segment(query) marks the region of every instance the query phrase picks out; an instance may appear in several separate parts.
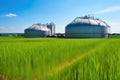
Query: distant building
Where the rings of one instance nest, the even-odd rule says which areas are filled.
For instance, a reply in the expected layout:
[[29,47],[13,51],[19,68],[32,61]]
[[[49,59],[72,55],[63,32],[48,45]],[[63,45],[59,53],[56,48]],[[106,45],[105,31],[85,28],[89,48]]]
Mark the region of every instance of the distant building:
[[55,25],[52,25],[55,23],[51,23],[46,25],[47,24],[43,24],[37,23],[39,24],[34,24],[30,27],[24,30],[24,34],[26,38],[27,36],[29,39],[29,37],[31,38],[34,37],[32,38],[37,37],[44,37],[51,36],[55,34]]
[[95,17],[90,17],[86,16],[84,17],[78,17],[72,22],[66,26],[65,31],[65,36],[68,38],[107,38],[108,36],[109,31],[110,27],[107,23],[101,20],[97,19],[93,18]]

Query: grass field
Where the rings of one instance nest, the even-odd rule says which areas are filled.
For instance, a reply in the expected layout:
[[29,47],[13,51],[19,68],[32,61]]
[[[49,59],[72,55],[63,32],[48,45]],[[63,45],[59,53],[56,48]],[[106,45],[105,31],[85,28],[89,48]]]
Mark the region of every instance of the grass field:
[[0,80],[120,80],[120,39],[70,39],[50,38],[11,38],[1,37],[0,40]]

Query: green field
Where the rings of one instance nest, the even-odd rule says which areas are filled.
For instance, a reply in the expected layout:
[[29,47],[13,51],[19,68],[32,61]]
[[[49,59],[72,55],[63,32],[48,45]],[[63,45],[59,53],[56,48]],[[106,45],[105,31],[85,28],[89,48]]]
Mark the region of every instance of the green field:
[[75,39],[47,38],[13,38],[1,37],[0,40],[0,80],[120,80],[120,39]]

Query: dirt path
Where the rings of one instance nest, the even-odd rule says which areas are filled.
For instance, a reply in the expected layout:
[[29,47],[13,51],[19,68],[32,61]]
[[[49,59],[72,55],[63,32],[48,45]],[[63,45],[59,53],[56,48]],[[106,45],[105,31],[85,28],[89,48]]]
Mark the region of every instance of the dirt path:
[[74,58],[63,63],[58,65],[53,69],[48,71],[48,75],[51,76],[55,73],[57,73],[72,65],[76,63],[78,61],[82,59],[86,56],[95,52],[98,48],[98,46],[102,46],[101,47],[106,45],[107,43],[106,44],[103,42],[99,44],[94,47],[93,47],[85,52],[74,57]]
[[[53,69],[55,70],[52,70],[48,71],[48,75],[50,76],[53,75],[53,74],[65,69],[66,68],[72,65],[78,61],[82,59],[86,56],[92,53],[96,50],[98,49],[98,45],[94,47],[86,51],[86,52],[76,56],[72,59],[61,64],[60,64]],[[100,43],[100,45],[101,45],[101,44]]]

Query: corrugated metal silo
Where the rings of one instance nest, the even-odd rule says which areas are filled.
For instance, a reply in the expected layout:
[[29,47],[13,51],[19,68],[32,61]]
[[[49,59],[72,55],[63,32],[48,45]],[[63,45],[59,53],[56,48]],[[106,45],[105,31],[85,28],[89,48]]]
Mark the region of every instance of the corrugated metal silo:
[[106,24],[108,23],[105,23],[105,22],[98,19],[94,19],[93,17],[89,17],[85,16],[86,17],[77,17],[74,21],[67,25],[65,29],[65,33],[66,37],[71,38],[104,38],[108,37],[108,28],[109,28],[111,27]]
[[51,23],[47,24],[47,26],[51,31],[51,36],[55,35],[55,25],[52,21]]
[[51,33],[50,29],[47,28],[47,26],[40,24],[33,24],[32,26],[24,30],[25,37],[46,37],[51,35]]

